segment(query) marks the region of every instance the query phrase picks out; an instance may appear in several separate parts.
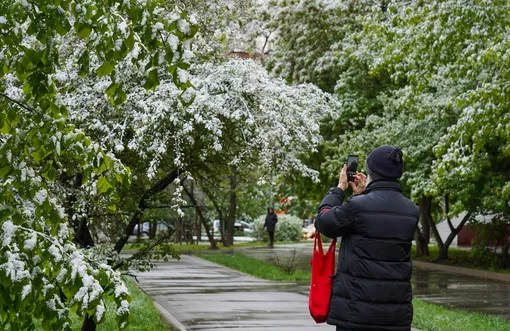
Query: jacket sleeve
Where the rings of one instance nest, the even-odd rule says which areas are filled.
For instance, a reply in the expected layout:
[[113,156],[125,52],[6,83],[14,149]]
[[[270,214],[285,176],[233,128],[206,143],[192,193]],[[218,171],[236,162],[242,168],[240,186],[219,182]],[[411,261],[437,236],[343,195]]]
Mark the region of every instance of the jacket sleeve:
[[315,228],[321,233],[331,238],[341,237],[349,234],[354,231],[355,219],[355,213],[352,205],[349,200],[343,204],[345,196],[344,192],[339,188],[335,188],[330,190],[321,203],[315,223]]
[[278,218],[276,214],[273,215],[275,215],[274,218],[274,224],[276,225],[277,222],[278,224]]
[[268,216],[266,216],[263,228],[265,228],[268,224]]

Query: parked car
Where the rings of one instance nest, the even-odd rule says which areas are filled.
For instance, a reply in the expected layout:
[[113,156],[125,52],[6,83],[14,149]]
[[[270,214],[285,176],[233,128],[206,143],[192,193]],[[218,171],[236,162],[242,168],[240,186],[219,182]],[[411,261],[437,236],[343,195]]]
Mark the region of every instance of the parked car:
[[[213,234],[219,234],[220,232],[220,220],[214,220],[213,223],[211,230],[212,229]],[[240,231],[241,232],[245,231],[245,226],[241,223],[244,221],[235,221],[234,226],[234,232]],[[223,224],[224,229],[223,230],[225,233],[226,231],[226,224]]]
[[243,227],[244,228],[244,232],[248,234],[249,234],[253,233],[253,229],[252,224],[249,223],[245,221],[238,221]]
[[[143,223],[135,226],[133,230],[133,235],[138,235],[139,231],[141,234],[141,236],[147,236],[149,235],[150,227],[150,222],[145,222]],[[174,228],[174,226],[165,222],[161,221],[157,222],[156,234]]]

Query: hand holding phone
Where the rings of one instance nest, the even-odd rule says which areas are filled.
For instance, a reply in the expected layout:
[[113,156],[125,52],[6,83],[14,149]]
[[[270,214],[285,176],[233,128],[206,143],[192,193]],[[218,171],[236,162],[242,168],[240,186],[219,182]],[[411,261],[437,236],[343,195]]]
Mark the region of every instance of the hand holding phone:
[[354,182],[355,180],[354,175],[356,175],[359,158],[357,155],[348,155],[347,160],[347,177],[349,182]]

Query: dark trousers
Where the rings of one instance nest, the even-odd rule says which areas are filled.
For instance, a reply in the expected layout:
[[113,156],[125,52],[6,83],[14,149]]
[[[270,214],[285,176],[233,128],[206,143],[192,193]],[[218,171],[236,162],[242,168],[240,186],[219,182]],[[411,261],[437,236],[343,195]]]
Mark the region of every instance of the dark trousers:
[[270,242],[270,246],[273,246],[274,244],[274,231],[270,232],[271,231],[268,231]]
[[337,326],[336,331],[351,331],[349,330],[343,329],[339,327],[338,328]]

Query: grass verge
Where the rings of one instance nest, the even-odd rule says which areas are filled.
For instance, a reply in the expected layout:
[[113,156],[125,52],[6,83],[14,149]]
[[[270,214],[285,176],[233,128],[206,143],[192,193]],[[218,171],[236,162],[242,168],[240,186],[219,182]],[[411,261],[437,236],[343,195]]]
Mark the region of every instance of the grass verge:
[[413,245],[412,250],[412,258],[415,260],[442,264],[463,267],[493,272],[496,272],[510,274],[510,269],[495,269],[492,265],[491,259],[488,259],[484,257],[474,257],[471,250],[465,250],[454,248],[449,248],[449,256],[448,260],[438,260],[439,252],[439,248],[436,246],[429,246],[429,256],[416,257],[416,246]]
[[294,281],[309,280],[311,273],[306,271],[296,270],[289,274],[285,273],[278,267],[271,263],[258,260],[247,256],[241,253],[237,253],[232,255],[222,254],[211,254],[203,255],[197,254],[199,257],[228,267],[263,279],[286,281]]
[[[478,313],[474,313],[448,309],[434,304],[428,303],[420,299],[413,299],[414,313],[413,327],[425,331],[479,331],[483,330],[500,331],[506,331],[510,330],[510,323],[498,317]],[[273,264],[249,257],[239,253],[232,255],[219,254],[197,255],[202,258],[254,276],[263,279],[279,281],[287,281],[298,280],[309,281],[311,277],[311,271],[295,271],[294,274],[287,275],[279,268]]]
[[451,310],[444,307],[424,302],[423,300],[417,299],[413,299],[414,313],[413,327],[425,331],[480,331],[484,330],[497,331],[503,331],[510,330],[510,323],[498,317],[479,313],[467,312],[456,310]]
[[[124,280],[132,299],[131,304],[131,318],[129,326],[124,330],[139,330],[160,331],[170,331],[173,329],[162,320],[159,312],[155,307],[151,298],[141,291],[137,284],[131,279],[129,278]],[[119,330],[116,320],[116,306],[113,300],[108,298],[106,301],[107,313],[105,321],[97,326],[97,331],[102,331]],[[73,330],[80,330],[83,319],[73,314],[71,326]],[[35,330],[43,330],[39,324]]]
[[[209,244],[173,244],[174,249],[179,252],[197,252],[211,249]],[[268,242],[254,241],[256,242],[251,242],[237,243],[233,245],[235,246],[226,247],[221,244],[217,244],[219,249],[231,249],[247,247],[262,247],[267,246]],[[137,250],[140,246],[136,244],[126,244],[123,250]],[[276,242],[275,245],[290,244],[294,244],[307,243],[307,241],[296,242],[292,242]]]

